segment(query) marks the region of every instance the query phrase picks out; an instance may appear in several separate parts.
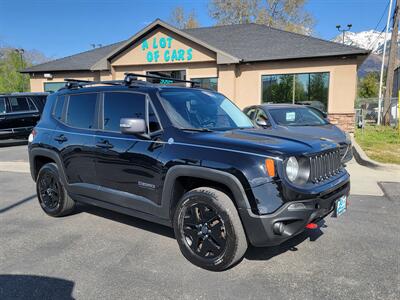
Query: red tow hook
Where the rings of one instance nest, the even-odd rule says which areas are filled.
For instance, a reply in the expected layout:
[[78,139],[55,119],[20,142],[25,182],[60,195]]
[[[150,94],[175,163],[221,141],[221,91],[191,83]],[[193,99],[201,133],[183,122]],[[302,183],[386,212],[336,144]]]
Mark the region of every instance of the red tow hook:
[[318,227],[319,226],[315,223],[308,223],[305,228],[310,229],[317,229]]

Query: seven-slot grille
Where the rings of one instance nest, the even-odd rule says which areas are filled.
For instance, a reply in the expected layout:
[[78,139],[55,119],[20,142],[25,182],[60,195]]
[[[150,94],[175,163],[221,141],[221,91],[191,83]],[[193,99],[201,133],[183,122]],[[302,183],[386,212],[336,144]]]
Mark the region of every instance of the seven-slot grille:
[[317,183],[327,179],[330,177],[335,175],[340,172],[341,166],[341,159],[340,150],[336,148],[336,150],[315,155],[315,156],[310,157],[310,178],[313,183]]

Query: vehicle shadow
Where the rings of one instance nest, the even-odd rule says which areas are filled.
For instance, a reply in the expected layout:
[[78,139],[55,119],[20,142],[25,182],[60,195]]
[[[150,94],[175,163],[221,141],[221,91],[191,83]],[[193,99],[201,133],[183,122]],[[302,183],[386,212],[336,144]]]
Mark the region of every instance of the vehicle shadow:
[[151,222],[138,218],[109,210],[94,206],[82,204],[78,204],[77,208],[75,213],[80,213],[84,212],[114,221],[128,225],[134,227],[148,231],[153,233],[162,235],[170,238],[175,239],[173,229],[169,227],[159,224]]
[[74,286],[74,281],[51,277],[32,275],[2,274],[0,274],[0,299],[4,300],[13,299],[49,299],[68,300],[73,299],[72,294]]
[[0,208],[0,214],[3,213],[7,212],[7,211],[12,209],[23,204],[36,198],[36,196],[38,195],[34,194],[30,196],[29,196],[14,203],[6,207],[2,208]]
[[11,147],[15,146],[28,145],[28,140],[26,139],[22,140],[0,140],[0,148],[5,147]]
[[321,228],[326,228],[327,226],[323,220],[318,223],[319,227],[316,229],[307,229],[298,235],[281,244],[281,245],[269,247],[259,247],[249,246],[249,247],[245,255],[245,259],[252,260],[268,260],[274,257],[284,253],[288,251],[296,251],[298,250],[297,246],[303,242],[308,239],[312,242],[315,241],[324,234]]

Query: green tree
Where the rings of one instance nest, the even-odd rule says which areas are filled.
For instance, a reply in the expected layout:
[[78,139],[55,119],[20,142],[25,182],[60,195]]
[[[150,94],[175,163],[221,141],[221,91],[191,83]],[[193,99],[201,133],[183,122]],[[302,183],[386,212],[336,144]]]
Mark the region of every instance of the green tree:
[[220,25],[231,24],[258,23],[285,30],[305,34],[311,34],[314,23],[313,17],[305,9],[306,0],[210,0],[209,9],[210,16]]
[[177,28],[182,29],[196,28],[199,27],[199,23],[196,15],[194,11],[193,11],[188,14],[186,14],[184,8],[179,6],[175,7],[171,13],[170,20]]
[[358,92],[358,96],[361,98],[369,98],[378,97],[379,87],[379,73],[377,72],[369,72],[359,81]]
[[22,74],[19,72],[31,64],[25,60],[24,56],[21,57],[19,53],[12,49],[2,49],[0,57],[0,93],[23,92],[29,90],[29,76],[25,74]]

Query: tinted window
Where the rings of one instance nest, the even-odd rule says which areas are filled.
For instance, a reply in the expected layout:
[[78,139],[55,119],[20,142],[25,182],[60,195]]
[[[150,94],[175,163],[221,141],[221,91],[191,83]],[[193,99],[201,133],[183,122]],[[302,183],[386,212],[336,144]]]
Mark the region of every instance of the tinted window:
[[120,132],[120,118],[136,118],[145,119],[145,95],[141,94],[133,93],[122,93],[115,92],[111,93],[104,93],[104,130],[113,131]]
[[4,114],[6,113],[6,109],[5,100],[4,98],[0,98],[0,114]]
[[12,112],[16,112],[29,111],[36,110],[36,109],[32,102],[28,98],[22,97],[11,97],[13,98],[9,98],[9,101],[11,109]]
[[54,118],[58,120],[61,120],[62,116],[63,108],[65,100],[65,96],[59,96],[56,101],[56,102],[53,113]]
[[315,107],[323,111],[327,111],[329,83],[329,73],[307,73],[303,74],[295,74],[273,75],[262,75],[262,101],[268,103],[288,103],[310,105]]
[[246,114],[248,115],[250,119],[254,120],[255,118],[256,113],[256,109],[255,108],[251,108],[253,109],[248,110]]
[[223,130],[243,127],[248,128],[253,127],[252,123],[246,115],[228,99],[222,95],[214,92],[194,89],[176,89],[172,90],[165,90],[160,93],[162,102],[171,120],[175,126],[182,128],[189,128]]
[[198,83],[201,88],[209,89],[217,91],[218,89],[218,78],[214,78],[215,77],[211,78],[193,78],[192,81],[194,81],[198,82]]
[[155,132],[161,129],[161,127],[158,119],[156,114],[155,113],[153,106],[150,103],[149,106],[149,131],[151,132]]
[[92,94],[87,94],[71,95],[69,99],[66,119],[66,123],[71,126],[79,128],[90,129],[95,128],[95,115],[97,94],[91,93]]

